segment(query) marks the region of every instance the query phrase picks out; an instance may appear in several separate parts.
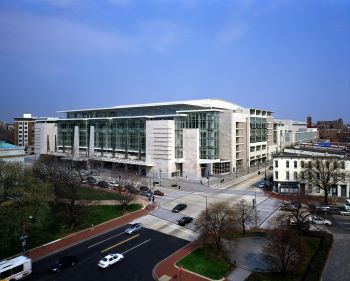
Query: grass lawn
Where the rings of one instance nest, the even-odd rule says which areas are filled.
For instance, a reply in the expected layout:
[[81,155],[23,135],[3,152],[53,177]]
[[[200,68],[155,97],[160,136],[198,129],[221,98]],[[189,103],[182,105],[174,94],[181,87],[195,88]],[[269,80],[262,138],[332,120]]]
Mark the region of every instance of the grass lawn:
[[109,192],[101,190],[96,190],[92,188],[86,187],[80,187],[78,190],[78,195],[79,199],[86,200],[118,200],[120,197],[121,196],[117,193]]
[[178,266],[183,266],[187,270],[194,272],[207,277],[213,279],[217,280],[223,278],[228,270],[232,266],[222,258],[219,258],[212,254],[214,252],[212,246],[206,244],[205,246],[197,249],[185,257],[176,264]]
[[305,247],[305,251],[301,262],[296,273],[285,276],[275,273],[253,273],[248,277],[247,281],[297,281],[301,280],[308,266],[317,250],[319,245],[321,241],[321,237],[303,237]]
[[[35,223],[29,224],[28,230],[29,232],[29,236],[27,240],[27,249],[36,247],[55,240],[76,231],[88,228],[93,224],[96,225],[121,216],[125,213],[120,206],[106,206],[102,205],[86,206],[82,207],[81,215],[78,218],[78,222],[74,230],[70,230],[68,226],[68,218],[65,210],[66,206],[62,203],[57,205],[53,205],[50,210],[47,211],[44,218],[41,223]],[[0,259],[6,257],[19,253],[21,249],[20,241],[16,239],[9,247],[0,253]],[[141,209],[143,205],[135,204],[130,204],[128,207],[127,212],[132,212]]]

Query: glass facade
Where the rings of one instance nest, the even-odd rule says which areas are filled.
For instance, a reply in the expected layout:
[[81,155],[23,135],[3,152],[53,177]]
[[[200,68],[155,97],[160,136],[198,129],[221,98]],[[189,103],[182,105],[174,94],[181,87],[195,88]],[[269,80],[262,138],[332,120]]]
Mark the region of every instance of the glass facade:
[[125,154],[126,157],[129,153],[140,156],[144,156],[146,148],[145,131],[145,119],[141,118],[136,119],[90,120],[58,121],[58,146],[63,147],[70,147],[73,145],[74,133],[74,126],[79,126],[79,146],[88,148],[89,142],[90,126],[94,126],[95,133],[94,136],[95,149],[106,150]]
[[189,113],[188,112],[186,117],[175,117],[175,158],[183,158],[183,129],[190,128],[199,129],[199,133],[200,137],[199,142],[200,159],[219,159],[219,139],[218,141],[219,133],[219,112],[193,112]]
[[266,118],[256,117],[251,117],[250,120],[250,143],[264,142],[267,141],[267,122]]

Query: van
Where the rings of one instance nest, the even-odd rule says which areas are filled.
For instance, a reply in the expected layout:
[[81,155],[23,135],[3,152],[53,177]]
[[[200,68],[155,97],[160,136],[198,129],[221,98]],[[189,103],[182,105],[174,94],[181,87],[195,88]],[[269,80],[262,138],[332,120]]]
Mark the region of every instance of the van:
[[7,260],[0,261],[0,280],[4,281],[11,280],[18,280],[23,278],[26,276],[30,275],[32,272],[32,263],[31,259],[25,256],[20,256]]

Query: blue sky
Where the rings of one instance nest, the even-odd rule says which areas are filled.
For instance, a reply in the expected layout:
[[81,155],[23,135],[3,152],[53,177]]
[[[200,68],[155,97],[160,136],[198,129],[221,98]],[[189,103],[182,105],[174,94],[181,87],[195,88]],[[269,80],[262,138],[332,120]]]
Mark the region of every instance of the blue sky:
[[23,113],[32,113],[37,116],[57,116],[57,110],[99,107],[128,104],[217,97],[247,107],[256,107],[274,111],[277,118],[305,120],[307,115],[311,115],[315,121],[343,118],[350,123],[350,1],[344,0],[267,0],[236,0],[75,0],[0,0],[0,120],[10,121]]

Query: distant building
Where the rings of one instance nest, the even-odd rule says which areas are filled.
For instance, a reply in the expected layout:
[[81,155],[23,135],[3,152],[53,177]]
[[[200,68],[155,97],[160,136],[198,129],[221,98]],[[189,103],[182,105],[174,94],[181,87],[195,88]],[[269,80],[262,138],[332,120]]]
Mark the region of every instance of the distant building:
[[343,119],[339,118],[341,119],[329,121],[317,121],[317,127],[319,130],[330,129],[345,129]]
[[24,146],[26,154],[31,155],[29,154],[34,154],[34,123],[36,118],[34,116],[33,118],[31,114],[23,114],[23,117],[14,118],[15,124],[15,144],[18,146]]
[[17,146],[7,143],[3,141],[0,141],[0,160],[11,162],[19,162],[24,163],[25,150],[23,146]]
[[273,137],[275,148],[273,152],[281,152],[285,147],[294,145],[295,144],[306,141],[313,141],[319,138],[318,130],[315,128],[307,128],[307,123],[299,121],[291,120],[281,120],[275,119],[273,124],[274,128],[273,132],[274,136]]

